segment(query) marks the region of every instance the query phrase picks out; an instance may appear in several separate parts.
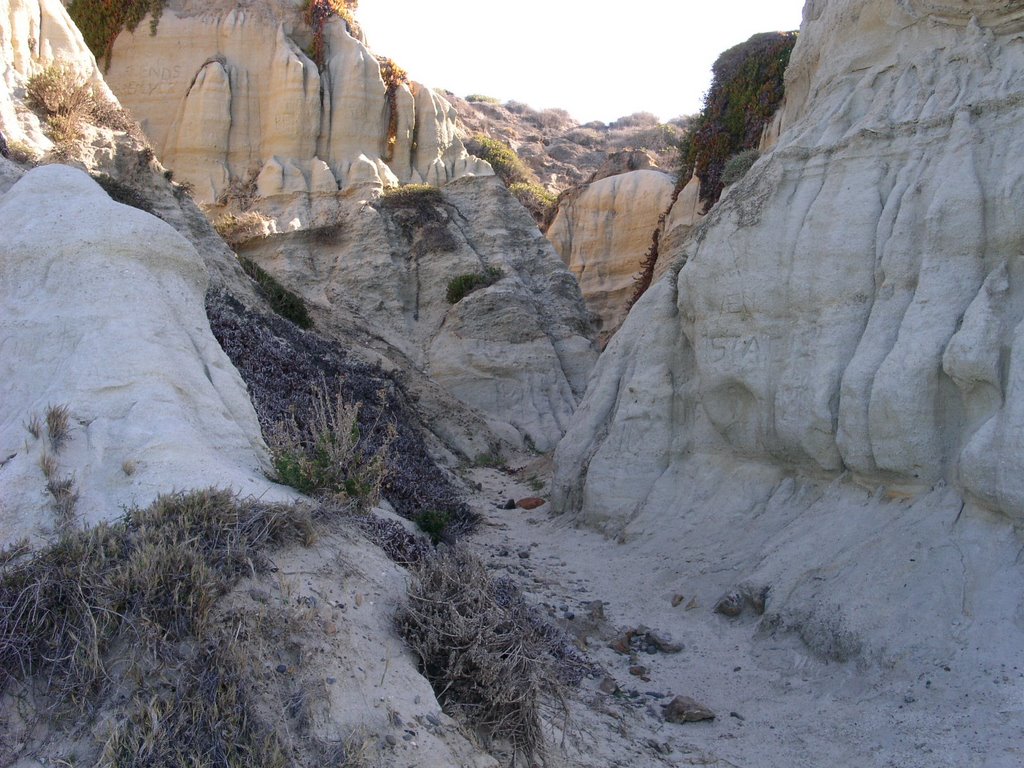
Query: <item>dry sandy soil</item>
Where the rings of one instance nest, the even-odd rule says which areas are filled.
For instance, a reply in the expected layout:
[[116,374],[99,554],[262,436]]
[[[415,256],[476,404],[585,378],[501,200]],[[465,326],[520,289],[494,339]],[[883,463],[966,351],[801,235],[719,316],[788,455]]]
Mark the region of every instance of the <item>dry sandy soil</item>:
[[[987,689],[1021,684],[1019,669],[988,670],[991,680],[967,679],[967,673],[940,666],[909,679],[886,669],[825,662],[810,655],[798,638],[761,629],[755,616],[730,620],[712,611],[714,599],[688,593],[688,555],[685,541],[668,548],[664,540],[617,543],[551,513],[548,504],[532,510],[499,508],[509,499],[545,496],[549,471],[543,459],[513,464],[519,471],[473,468],[466,479],[479,487],[473,501],[485,520],[472,542],[496,574],[516,576],[531,600],[575,637],[604,672],[585,680],[572,701],[572,724],[562,741],[564,754],[552,764],[580,766],[628,766],[693,765],[803,768],[840,766],[910,768],[963,767],[1005,768],[1024,765],[1024,737],[1020,737],[1019,711],[1007,711]],[[677,653],[650,652],[642,647],[629,655],[619,654],[608,645],[637,627],[647,627],[684,647]],[[679,724],[664,722],[661,706],[677,695],[689,696],[716,712],[715,720]],[[646,667],[646,680],[630,673],[630,667]],[[595,619],[594,601],[601,601],[604,619]]]

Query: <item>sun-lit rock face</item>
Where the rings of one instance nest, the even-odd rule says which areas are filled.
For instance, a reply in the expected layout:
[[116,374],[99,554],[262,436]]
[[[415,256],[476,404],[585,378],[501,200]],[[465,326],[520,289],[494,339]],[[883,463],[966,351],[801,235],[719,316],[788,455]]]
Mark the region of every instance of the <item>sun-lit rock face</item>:
[[[417,83],[398,84],[392,103],[381,75],[381,63],[361,40],[351,35],[342,19],[333,16],[325,25],[323,67],[311,60],[312,33],[304,21],[301,4],[270,0],[251,3],[215,2],[201,5],[181,0],[167,3],[154,36],[145,21],[134,33],[122,32],[114,46],[107,81],[123,103],[140,120],[161,159],[182,180],[193,183],[198,201],[210,203],[225,193],[265,197],[291,193],[331,193],[360,182],[439,184],[464,175],[491,173],[488,165],[468,155],[455,133],[455,115],[450,106],[428,88]],[[398,115],[391,121],[391,103]]]
[[625,317],[635,287],[635,279],[652,244],[652,237],[660,218],[669,209],[675,182],[671,175],[652,169],[617,174],[592,182],[560,209],[547,232],[548,237],[563,260],[578,280],[588,307],[599,317],[601,335],[611,336]]
[[[57,479],[71,478],[79,497],[74,520],[91,523],[122,516],[125,505],[143,504],[170,490],[217,485],[250,494],[280,498],[286,494],[264,478],[269,467],[266,449],[244,384],[212,335],[205,314],[204,297],[209,278],[201,257],[181,235],[156,217],[115,202],[83,172],[55,164],[30,171],[0,199],[4,231],[0,260],[0,376],[5,394],[0,399],[0,545],[27,535],[46,535],[59,526],[41,463],[44,454],[54,458]],[[67,443],[58,450],[47,436],[46,413],[53,407],[66,406],[69,414]],[[29,429],[39,419],[42,429]]]
[[[640,300],[605,352],[556,455],[555,505],[610,531],[628,532],[679,524],[696,536],[692,521],[712,513],[710,503],[745,542],[763,536],[746,561],[736,554],[735,570],[750,572],[761,557],[761,571],[783,579],[778,596],[819,568],[841,567],[803,544],[798,563],[771,557],[790,548],[799,526],[845,543],[847,553],[863,547],[870,530],[904,514],[900,501],[948,484],[954,489],[933,513],[955,517],[962,497],[981,520],[986,506],[1019,521],[1024,516],[1024,328],[1020,327],[1024,293],[1024,219],[1020,214],[1024,178],[1024,2],[961,3],[810,0],[788,76],[779,141],[722,199],[688,241],[677,242],[665,256],[674,267]],[[810,478],[841,478],[852,487],[835,491],[833,503],[849,520],[819,525],[827,516],[811,497],[785,506],[775,494],[787,472],[806,479],[786,494],[817,494]],[[961,541],[966,574],[989,574],[1008,562]],[[958,579],[929,609],[960,612]],[[821,585],[814,599],[842,604],[845,587]],[[914,525],[889,531],[912,547]],[[992,525],[985,534],[1002,541],[1009,529]],[[851,483],[883,489],[871,499]],[[859,627],[889,620],[876,612]],[[770,533],[764,509],[777,510]]]

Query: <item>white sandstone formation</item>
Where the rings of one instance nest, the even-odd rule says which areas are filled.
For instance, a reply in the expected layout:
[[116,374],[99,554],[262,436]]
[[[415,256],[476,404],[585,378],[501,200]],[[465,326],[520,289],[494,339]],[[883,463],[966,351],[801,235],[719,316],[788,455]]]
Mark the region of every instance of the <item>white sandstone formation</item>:
[[22,93],[28,79],[53,62],[60,61],[69,64],[90,80],[101,95],[113,99],[80,32],[68,16],[60,0],[0,0],[0,127],[9,141],[23,142],[32,148],[41,151],[49,149],[53,144],[41,131],[38,119],[30,111],[19,108],[22,100],[18,95]]
[[[184,238],[158,218],[115,202],[83,172],[54,164],[29,171],[0,200],[5,235],[0,250],[0,377],[5,391],[0,401],[0,546],[26,535],[43,536],[56,529],[55,513],[40,462],[44,453],[56,460],[56,478],[71,478],[79,498],[75,510],[77,522],[92,523],[122,516],[125,506],[148,503],[161,492],[208,486],[231,487],[243,494],[285,499],[291,494],[267,481],[268,457],[245,385],[210,332],[203,303],[209,277],[202,258]],[[46,411],[62,405],[70,412],[70,432],[64,448],[55,451],[46,434]],[[43,421],[38,438],[28,430],[35,418]]]
[[[588,315],[579,288],[524,208],[515,201],[495,176],[460,179],[443,187],[443,203],[424,213],[415,207],[381,210],[356,200],[338,200],[330,227],[281,234],[241,246],[239,253],[256,261],[309,303],[321,332],[339,339],[364,339],[394,366],[426,374],[465,405],[484,413],[494,434],[517,445],[530,440],[540,451],[552,449],[565,430],[596,357]],[[501,279],[452,305],[445,299],[449,282],[460,275],[483,272],[488,268],[500,269]],[[475,450],[459,445],[472,456],[488,449],[482,442]]]
[[955,3],[926,0],[810,0],[786,79],[786,99],[777,144],[716,205],[688,242],[681,238],[661,257],[673,265],[636,305],[595,368],[588,391],[556,453],[555,507],[627,539],[647,535],[664,542],[665,551],[683,548],[695,591],[706,596],[745,580],[755,587],[770,586],[768,627],[791,627],[816,651],[830,658],[885,659],[905,671],[927,659],[961,657],[972,666],[1024,651],[1013,617],[1020,615],[1022,578],[1015,564],[1021,545],[1012,527],[1024,518],[1024,332],[1021,328],[1024,228],[1019,206],[1024,184],[1024,2]]
[[602,178],[587,185],[566,204],[561,206],[546,234],[560,256],[577,279],[588,307],[599,319],[602,336],[610,337],[622,323],[635,288],[634,279],[641,270],[644,258],[652,246],[652,237],[660,219],[670,208],[675,181],[671,175],[654,169],[632,171]]
[[455,134],[455,113],[443,99],[418,82],[398,85],[394,98],[397,114],[393,146],[389,146],[391,111],[379,61],[361,40],[351,35],[342,19],[332,16],[324,26],[324,58],[322,70],[310,57],[313,34],[304,20],[300,4],[271,0],[242,4],[224,1],[198,4],[184,0],[167,2],[154,36],[147,21],[117,37],[106,79],[123,104],[140,120],[159,157],[181,179],[194,184],[196,200],[211,204],[223,195],[271,197],[296,193],[332,194],[353,184],[442,183],[467,174],[491,174],[489,165],[469,155]]

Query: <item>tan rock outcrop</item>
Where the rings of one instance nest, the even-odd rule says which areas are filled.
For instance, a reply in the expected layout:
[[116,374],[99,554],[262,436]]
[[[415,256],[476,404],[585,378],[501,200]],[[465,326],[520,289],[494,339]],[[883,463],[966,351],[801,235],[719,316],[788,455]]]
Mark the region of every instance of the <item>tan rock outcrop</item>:
[[[1024,519],[1024,407],[1018,394],[1024,363],[1019,309],[1024,228],[1018,209],[1024,151],[1024,2],[970,3],[811,0],[786,79],[787,94],[777,143],[715,206],[688,242],[663,253],[674,266],[638,303],[605,352],[557,453],[553,505],[625,537],[645,535],[687,543],[709,585],[728,586],[716,572],[772,584],[774,627],[793,627],[816,652],[839,657],[922,659],[930,652],[983,647],[1004,660],[1020,634],[998,605],[1021,544],[1010,522]],[[906,610],[922,621],[909,628]],[[927,566],[908,572],[910,558]]]
[[415,182],[437,184],[468,174],[490,174],[489,165],[469,156],[455,133],[455,115],[443,99],[417,82],[398,85],[394,99],[397,115],[393,149],[388,147],[391,109],[378,60],[362,41],[351,35],[342,19],[333,16],[325,25],[322,69],[307,54],[313,38],[298,5],[272,0],[243,4],[219,2],[203,7],[181,0],[167,3],[154,36],[145,21],[133,32],[122,32],[114,46],[107,81],[124,105],[140,120],[161,159],[183,180],[193,183],[198,201],[210,203],[225,194],[257,194],[264,198],[299,192],[328,193],[359,183],[389,184]]
[[588,308],[599,317],[601,335],[608,338],[615,332],[625,317],[635,286],[634,281],[652,244],[652,237],[660,219],[670,207],[675,180],[671,175],[653,169],[632,171],[602,178],[589,184],[560,208],[546,235],[578,281]]

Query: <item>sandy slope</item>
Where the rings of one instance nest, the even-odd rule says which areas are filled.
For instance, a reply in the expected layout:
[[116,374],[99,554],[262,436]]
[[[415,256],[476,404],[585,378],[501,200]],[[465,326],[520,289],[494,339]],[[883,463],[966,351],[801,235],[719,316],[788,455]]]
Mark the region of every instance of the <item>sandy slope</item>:
[[[730,620],[714,613],[706,598],[688,593],[687,583],[693,557],[684,541],[642,539],[621,545],[551,514],[547,505],[531,511],[498,509],[506,499],[545,495],[536,489],[549,478],[542,460],[514,474],[490,468],[471,469],[468,479],[482,488],[473,499],[486,521],[472,541],[497,574],[508,572],[519,579],[531,597],[567,629],[588,638],[587,652],[621,687],[614,695],[599,691],[602,674],[585,681],[573,704],[573,725],[565,742],[564,765],[597,766],[699,765],[802,768],[836,766],[923,768],[972,766],[1002,768],[1024,764],[1024,739],[1020,735],[1024,666],[982,669],[941,662],[909,672],[822,661],[810,654],[798,638],[760,627],[756,616]],[[609,641],[642,624],[660,631],[685,647],[677,654],[639,652],[632,659],[608,648]],[[715,721],[681,724],[664,723],[660,706],[675,695],[689,695],[717,712]],[[595,600],[604,601],[605,622],[593,622],[590,607]],[[647,666],[649,683],[629,674],[630,665]]]

